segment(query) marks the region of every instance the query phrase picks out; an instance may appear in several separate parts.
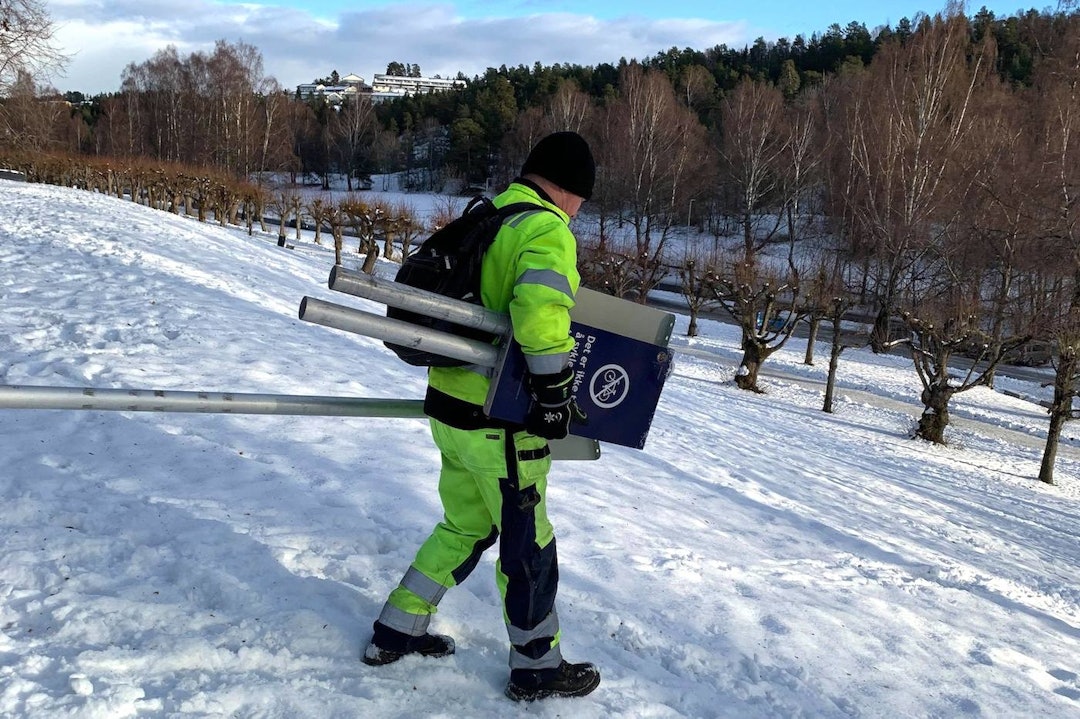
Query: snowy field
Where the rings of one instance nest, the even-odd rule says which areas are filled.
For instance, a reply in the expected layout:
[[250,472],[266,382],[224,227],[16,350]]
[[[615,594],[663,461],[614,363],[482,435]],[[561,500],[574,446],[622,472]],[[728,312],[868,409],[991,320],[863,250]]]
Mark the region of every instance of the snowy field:
[[[1080,717],[1080,442],[1077,427],[1067,426],[1053,488],[1035,482],[1047,421],[1039,385],[1008,380],[956,397],[948,448],[909,439],[918,410],[916,378],[908,360],[851,350],[843,355],[835,414],[821,413],[827,346],[817,346],[817,366],[802,365],[805,344],[796,340],[766,363],[765,396],[739,391],[731,381],[739,358],[733,327],[705,320],[690,353],[678,355],[644,451],[607,446],[597,462],[559,462],[552,473],[549,506],[559,540],[562,579],[558,604],[567,659],[598,663],[603,684],[588,698],[516,705],[505,698],[507,646],[490,551],[469,581],[447,594],[432,629],[457,637],[458,653],[442,661],[412,657],[383,668],[365,667],[357,658],[381,606],[440,514],[435,488],[438,457],[422,420],[0,410],[0,715],[7,717],[455,717],[607,717],[772,719],[778,717]],[[302,295],[373,309],[375,305],[325,289],[333,251],[301,240],[293,250],[276,247],[276,235],[247,234],[84,192],[0,180],[0,384],[421,398],[424,372],[402,364],[376,341],[299,321],[296,312]],[[673,345],[686,348],[686,317],[679,317]]]

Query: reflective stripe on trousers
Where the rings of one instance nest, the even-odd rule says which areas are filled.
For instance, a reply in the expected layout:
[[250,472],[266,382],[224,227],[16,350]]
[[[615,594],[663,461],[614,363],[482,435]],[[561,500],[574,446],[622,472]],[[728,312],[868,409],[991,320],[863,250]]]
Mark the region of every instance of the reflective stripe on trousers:
[[541,668],[557,666],[561,661],[559,625],[554,605],[558,581],[556,544],[546,510],[546,479],[551,462],[546,440],[519,431],[508,438],[506,429],[459,430],[431,419],[432,434],[443,458],[438,487],[445,516],[419,550],[400,585],[392,592],[379,618],[382,623],[413,636],[423,635],[446,589],[464,581],[476,566],[482,553],[499,539],[496,579],[504,605],[504,615],[511,644],[510,668]]

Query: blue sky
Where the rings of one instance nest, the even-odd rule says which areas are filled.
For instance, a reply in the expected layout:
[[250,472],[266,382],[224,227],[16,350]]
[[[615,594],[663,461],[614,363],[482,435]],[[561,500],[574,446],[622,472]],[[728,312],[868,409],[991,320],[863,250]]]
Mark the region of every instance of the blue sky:
[[[547,13],[582,13],[587,6],[587,14],[603,20],[632,16],[648,19],[697,18],[728,22],[738,21],[789,37],[802,33],[808,36],[816,30],[823,30],[834,22],[845,25],[852,20],[862,21],[870,28],[887,23],[894,26],[903,17],[912,18],[918,12],[933,13],[944,9],[945,0],[926,2],[919,0],[832,0],[825,2],[778,0],[739,1],[685,0],[670,3],[638,0],[592,0],[588,2],[562,0],[497,2],[469,0],[450,3],[463,18],[518,17]],[[390,7],[402,4],[371,0],[316,0],[302,4],[313,13],[325,17],[333,17],[341,12],[366,8]],[[1018,7],[1031,7],[1015,0],[1003,2],[967,2],[967,14],[974,14],[984,5],[999,15],[1012,15]],[[256,4],[286,6],[300,3],[279,2],[256,2]]]
[[[704,49],[720,44],[741,48],[761,36],[768,40],[825,31],[832,23],[863,22],[870,29],[924,12],[940,12],[946,0],[842,0],[829,2],[762,0],[727,2],[684,0],[677,3],[599,0],[515,0],[496,2],[477,0],[395,3],[366,0],[274,0],[270,2],[228,2],[205,0],[48,0],[47,6],[59,28],[57,43],[72,56],[64,76],[50,78],[56,88],[94,93],[119,90],[122,69],[129,63],[140,63],[172,43],[182,55],[211,50],[216,39],[247,42],[262,51],[265,72],[287,88],[336,71],[357,74],[369,80],[392,60],[419,65],[424,75],[480,75],[487,67],[563,63],[588,65],[644,57],[672,47]],[[969,16],[984,5],[1000,16],[1007,16],[1026,6],[1014,0],[966,4]]]

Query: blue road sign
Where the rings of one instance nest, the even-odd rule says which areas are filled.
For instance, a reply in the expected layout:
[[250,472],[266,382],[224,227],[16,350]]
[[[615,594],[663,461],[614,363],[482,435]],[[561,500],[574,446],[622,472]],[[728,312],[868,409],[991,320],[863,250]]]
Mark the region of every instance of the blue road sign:
[[[666,379],[672,367],[671,352],[665,347],[572,321],[571,334],[577,343],[571,354],[571,366],[574,371],[573,394],[578,405],[587,416],[586,424],[573,423],[570,429],[571,435],[637,448],[643,448]],[[523,382],[526,371],[525,358],[516,342],[511,342],[496,373],[487,406],[489,416],[508,421],[523,422],[530,401]]]

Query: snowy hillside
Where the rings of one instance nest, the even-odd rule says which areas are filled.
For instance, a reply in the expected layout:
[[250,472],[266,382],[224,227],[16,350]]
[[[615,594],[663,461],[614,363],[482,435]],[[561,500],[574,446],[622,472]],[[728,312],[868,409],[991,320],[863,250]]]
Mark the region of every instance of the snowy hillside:
[[[505,698],[507,645],[490,552],[466,584],[447,593],[432,628],[457,637],[458,653],[444,660],[409,658],[385,668],[366,668],[357,658],[379,609],[440,514],[435,487],[438,458],[422,420],[0,410],[0,715],[14,717],[610,717],[771,719],[777,717],[1080,717],[1080,440],[1070,424],[1057,469],[1057,488],[1035,482],[1046,423],[1038,385],[1002,381],[1015,397],[983,388],[957,397],[948,449],[908,439],[917,410],[916,377],[905,359],[849,350],[843,357],[836,414],[822,414],[825,345],[814,368],[801,365],[805,345],[794,342],[766,365],[764,397],[737,390],[731,380],[739,355],[732,327],[707,321],[691,355],[678,356],[644,452],[607,445],[599,462],[559,462],[552,473],[549,508],[558,536],[562,578],[558,603],[566,658],[599,664],[603,684],[588,698],[517,706]],[[374,309],[375,305],[325,289],[333,252],[304,241],[284,250],[275,241],[79,191],[0,181],[0,384],[116,387],[406,398],[422,397],[424,372],[399,363],[379,342],[302,322],[295,315],[302,295]],[[679,317],[674,345],[685,346],[686,317]]]

